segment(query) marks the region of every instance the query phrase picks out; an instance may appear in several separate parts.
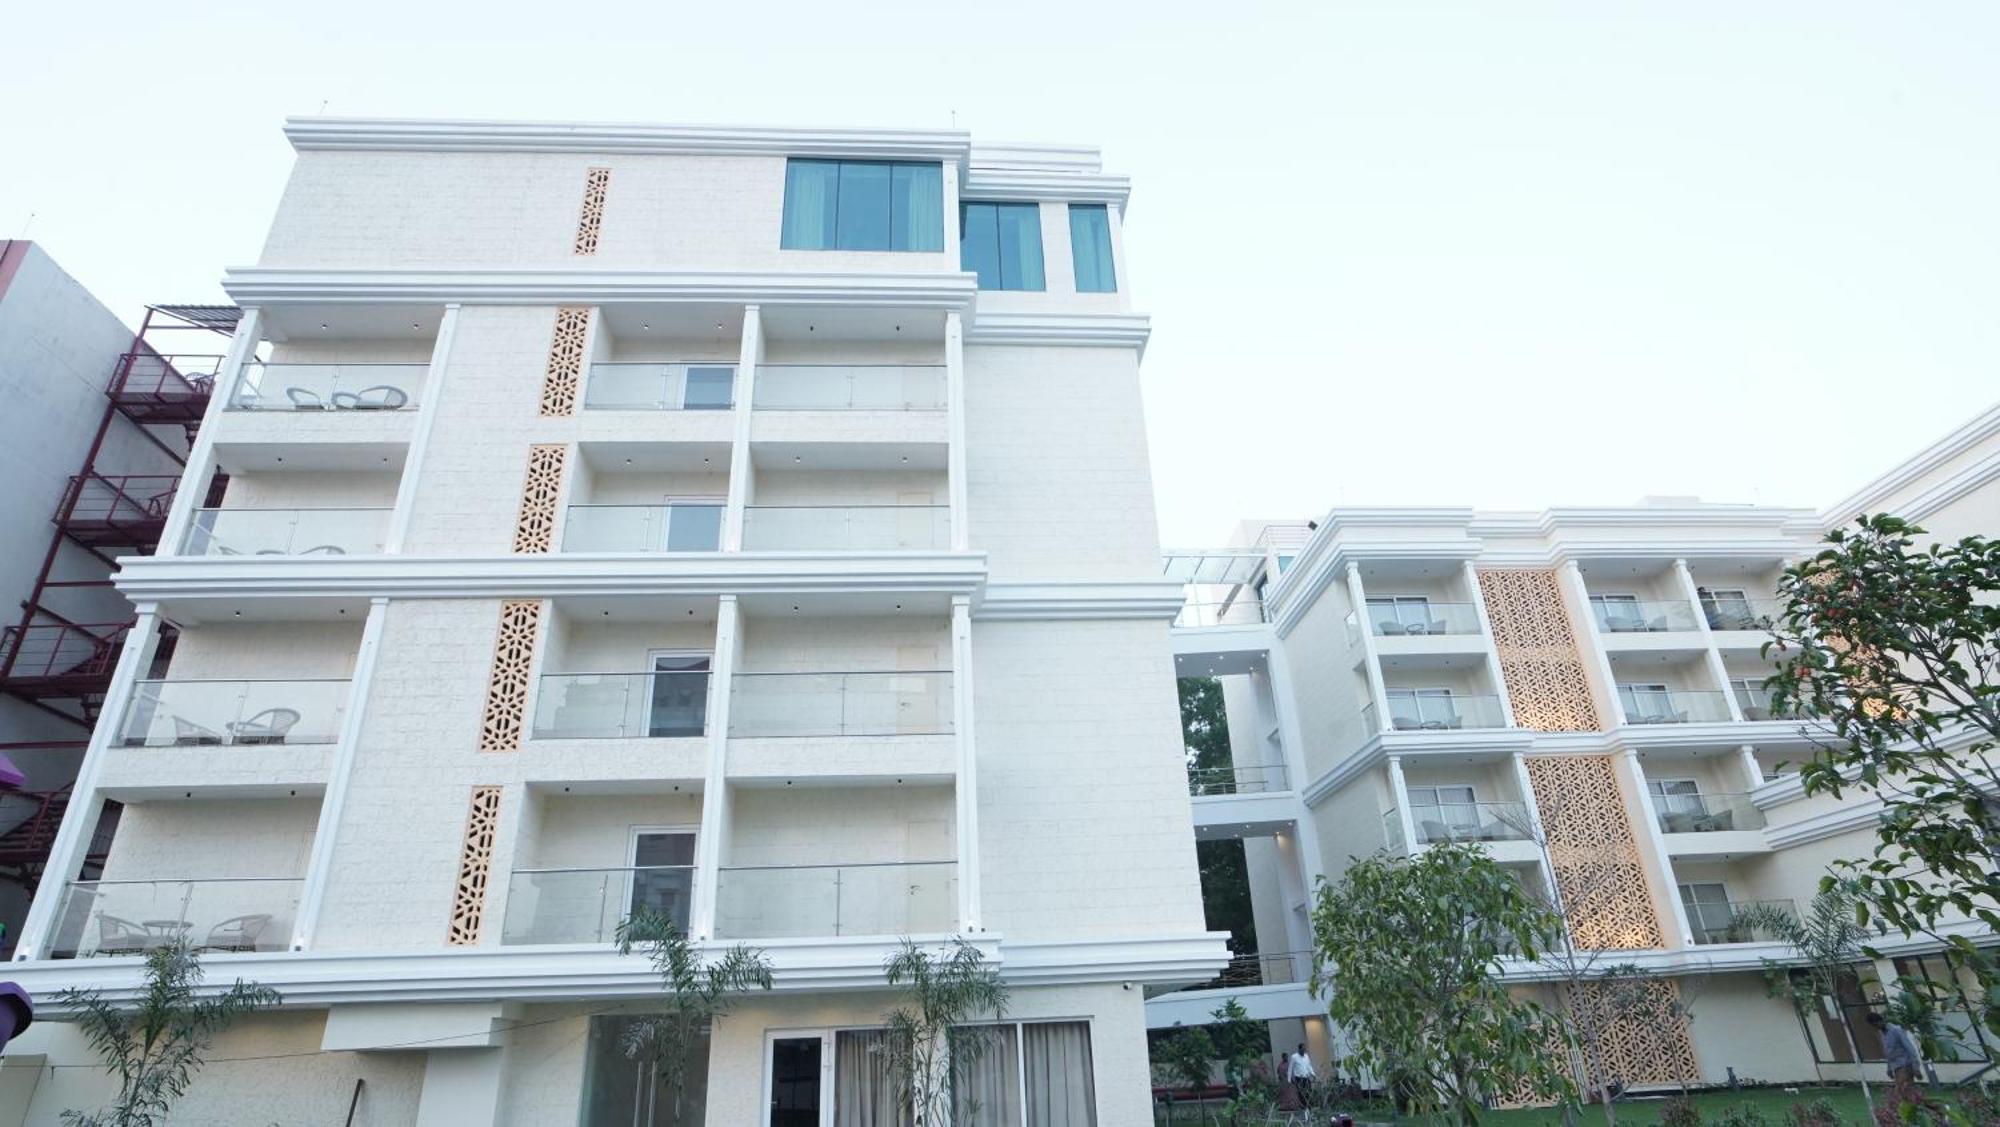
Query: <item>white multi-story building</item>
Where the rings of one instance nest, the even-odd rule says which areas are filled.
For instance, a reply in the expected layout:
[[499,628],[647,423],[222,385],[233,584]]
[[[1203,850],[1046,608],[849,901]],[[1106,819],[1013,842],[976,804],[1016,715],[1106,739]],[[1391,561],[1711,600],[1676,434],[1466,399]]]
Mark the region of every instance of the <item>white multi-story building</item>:
[[[282,991],[285,1005],[234,1026],[175,1115],[186,1123],[631,1124],[649,1086],[616,1035],[660,988],[643,960],[614,953],[611,931],[637,905],[673,914],[705,948],[747,942],[776,964],[776,989],[745,998],[714,1032],[704,1084],[708,1125],[843,1123],[884,1082],[868,1052],[889,1006],[882,965],[900,938],[967,937],[1013,990],[985,1122],[1120,1125],[1150,1123],[1143,986],[1212,975],[1224,948],[1203,926],[1177,732],[1169,631],[1181,586],[1161,576],[1137,376],[1148,320],[1130,309],[1120,226],[1129,186],[1082,147],[974,146],[963,132],[705,128],[310,119],[287,126],[298,158],[259,265],[226,276],[242,316],[157,555],[124,560],[118,585],[139,607],[43,885],[10,970],[40,998],[75,984],[130,997],[146,947],[180,936],[205,949],[210,981],[250,978]],[[0,1075],[0,1121],[41,1124],[109,1094],[73,1027],[45,1021],[14,1047]],[[101,880],[74,879],[104,803],[123,805]]]
[[[1310,992],[1308,890],[1376,850],[1404,854],[1441,841],[1479,841],[1531,889],[1562,905],[1578,946],[1618,952],[1590,964],[1632,963],[1662,975],[1655,1014],[1623,1026],[1609,1052],[1622,1081],[1634,1087],[1855,1075],[1853,1057],[1830,1016],[1804,1021],[1765,988],[1764,960],[1786,960],[1786,950],[1737,918],[1748,903],[1803,909],[1833,859],[1871,856],[1880,803],[1866,791],[1805,797],[1794,771],[1814,747],[1800,723],[1772,714],[1763,646],[1782,568],[1817,551],[1824,531],[1866,511],[1902,514],[1942,541],[2000,530],[2000,413],[1995,407],[1848,498],[1822,511],[1653,499],[1632,508],[1494,512],[1441,508],[1338,508],[1313,523],[1247,522],[1224,550],[1169,556],[1168,573],[1189,581],[1189,604],[1173,633],[1181,675],[1221,679],[1227,706],[1231,761],[1193,776],[1196,833],[1203,841],[1241,841],[1250,878],[1255,954],[1239,954],[1220,981],[1152,1000],[1150,1025],[1198,1024],[1226,996],[1270,1023],[1275,1048],[1304,1041],[1329,1054],[1324,1001]],[[1889,936],[1838,999],[1856,1016],[1907,977],[1956,981],[1938,946]],[[1962,997],[1944,1015],[1965,1048],[1947,1076],[1986,1065],[1994,1047]],[[1518,963],[1508,973],[1526,989],[1551,989],[1552,966]],[[1862,1061],[1881,1060],[1879,1038],[1856,1020]]]

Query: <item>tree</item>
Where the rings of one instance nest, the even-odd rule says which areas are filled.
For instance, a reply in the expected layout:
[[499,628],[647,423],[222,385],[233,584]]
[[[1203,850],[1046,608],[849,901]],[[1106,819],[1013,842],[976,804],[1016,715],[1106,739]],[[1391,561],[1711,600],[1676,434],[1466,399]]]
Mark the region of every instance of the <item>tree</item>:
[[993,1022],[1004,1017],[1009,991],[995,969],[987,965],[978,948],[960,937],[954,938],[947,954],[936,953],[907,938],[885,964],[888,984],[905,988],[907,1003],[885,1014],[887,1029],[886,1048],[900,1103],[914,1109],[916,1127],[946,1127],[954,1121],[954,1096],[973,1075],[973,1065],[998,1042],[997,1026],[970,1024],[983,1017]]
[[[1765,903],[1742,908],[1735,917],[1761,929],[1791,948],[1791,958],[1784,961],[1764,960],[1766,982],[1771,992],[1788,995],[1801,1016],[1818,1011],[1823,999],[1832,999],[1851,1060],[1861,1061],[1847,1008],[1840,1002],[1842,983],[1864,959],[1867,933],[1857,922],[1857,902],[1847,885],[1837,884],[1822,889],[1811,901],[1803,918]],[[1874,1105],[1865,1072],[1861,1078],[1861,1090],[1873,1117]]]
[[1477,1122],[1483,1097],[1504,1093],[1551,1101],[1575,1098],[1567,1067],[1568,1037],[1560,1022],[1535,1002],[1510,995],[1500,978],[1500,959],[1511,954],[1535,959],[1561,927],[1560,917],[1528,895],[1517,880],[1475,845],[1437,844],[1410,858],[1378,856],[1357,860],[1337,884],[1319,883],[1312,915],[1315,946],[1314,992],[1330,996],[1329,1017],[1353,1033],[1352,1059],[1363,1068],[1400,1082],[1417,1112],[1463,1123]]
[[665,1009],[629,1024],[619,1046],[629,1060],[653,1060],[656,1076],[667,1082],[673,1092],[672,1123],[680,1124],[683,1111],[682,1095],[696,1052],[716,1022],[728,1013],[735,995],[756,988],[768,990],[773,986],[771,964],[762,951],[739,944],[728,949],[716,960],[704,963],[699,950],[669,918],[650,908],[641,908],[619,923],[615,936],[621,956],[642,948],[662,982]]
[[242,1015],[282,1000],[277,990],[239,979],[226,991],[204,998],[197,996],[204,976],[195,950],[184,940],[148,950],[144,963],[145,987],[135,1009],[121,1010],[95,990],[64,989],[57,996],[58,1007],[78,1011],[78,1024],[94,1052],[104,1061],[106,1071],[119,1080],[119,1093],[111,1107],[95,1112],[65,1110],[60,1119],[71,1127],[151,1127],[163,1121],[174,1102],[184,1095],[215,1037]]
[[1182,678],[1177,681],[1182,721],[1186,765],[1192,794],[1233,793],[1232,761],[1222,682],[1214,678]]
[[1873,918],[1908,935],[1925,934],[1938,939],[1978,980],[1986,999],[1984,1023],[2000,1033],[2000,979],[1993,961],[1965,936],[1945,933],[1939,925],[1950,917],[1967,918],[2000,931],[2000,765],[1994,755],[2000,724],[2000,542],[1972,536],[1949,545],[1917,546],[1924,529],[1895,517],[1877,514],[1827,534],[1825,550],[1786,571],[1779,587],[1785,605],[1765,651],[1780,654],[1776,675],[1768,680],[1774,712],[1813,721],[1819,747],[1800,773],[1805,793],[1835,795],[1853,786],[1884,801],[1873,855],[1835,864],[1835,877],[1858,899],[1861,924]]

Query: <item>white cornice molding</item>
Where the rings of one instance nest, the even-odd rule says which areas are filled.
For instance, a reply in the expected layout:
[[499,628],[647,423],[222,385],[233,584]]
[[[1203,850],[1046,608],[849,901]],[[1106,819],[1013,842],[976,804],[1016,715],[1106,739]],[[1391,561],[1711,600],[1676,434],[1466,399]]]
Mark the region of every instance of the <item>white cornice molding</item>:
[[1884,810],[1884,804],[1880,798],[1858,798],[1833,809],[1780,826],[1767,826],[1766,837],[1772,847],[1782,849],[1843,835],[1879,823]]
[[977,281],[971,273],[942,273],[631,271],[597,269],[483,270],[304,269],[281,267],[237,267],[226,272],[222,286],[235,302],[246,307],[280,307],[293,304],[459,303],[469,305],[675,303],[767,304],[778,306],[876,307],[969,312],[973,308]]
[[[2000,404],[1995,404],[1938,441],[1817,514],[1822,527],[1829,528],[1844,524],[1862,513],[1882,511],[1890,498],[1982,442],[2000,434]],[[2000,476],[2000,452],[1897,508],[1898,514],[1919,521],[1961,495]]]
[[964,337],[966,345],[1020,345],[1129,348],[1143,352],[1150,335],[1150,317],[1144,314],[1122,313],[990,312],[975,313]]
[[1183,585],[1173,580],[1144,579],[1119,581],[1071,580],[988,582],[974,608],[974,619],[989,621],[1128,618],[1170,620],[1179,612],[1183,601]]
[[1046,169],[982,167],[974,163],[961,185],[959,196],[963,200],[1009,200],[1099,203],[1126,208],[1131,192],[1130,177],[1094,172],[1085,173]]
[[395,150],[445,152],[572,152],[590,154],[684,154],[914,159],[968,164],[971,153],[970,133],[961,130],[859,129],[621,123],[496,121],[491,120],[288,117],[283,132],[296,151],[357,150]]

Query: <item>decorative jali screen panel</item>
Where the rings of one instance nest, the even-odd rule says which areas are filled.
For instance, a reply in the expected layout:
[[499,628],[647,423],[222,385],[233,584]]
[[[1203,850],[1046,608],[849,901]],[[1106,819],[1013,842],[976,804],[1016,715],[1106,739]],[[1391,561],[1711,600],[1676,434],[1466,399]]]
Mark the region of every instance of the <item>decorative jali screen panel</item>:
[[566,465],[567,446],[561,444],[537,444],[530,446],[513,545],[516,554],[546,554],[553,550],[557,512]]
[[530,677],[542,604],[534,600],[513,600],[502,604],[480,735],[479,750],[483,752],[511,752],[519,750],[525,723]]
[[590,311],[589,307],[562,307],[557,310],[550,351],[545,370],[545,378],[540,413],[543,417],[565,417],[575,414],[585,357]]
[[1538,731],[1598,731],[1601,727],[1572,624],[1562,597],[1561,582],[1553,570],[1479,570],[1478,578],[1515,723]]
[[589,169],[586,174],[585,189],[578,227],[573,245],[573,253],[578,256],[591,256],[597,252],[611,170],[607,168],[598,167]]
[[447,941],[449,945],[476,945],[482,927],[485,896],[497,834],[502,788],[498,786],[474,787],[471,797],[449,925]]
[[1529,756],[1525,760],[1550,859],[1572,936],[1580,947],[1596,949],[1650,948],[1662,946],[1662,933],[1639,856],[1637,841],[1627,814],[1610,756]]
[[1588,1028],[1602,1030],[1599,1048],[1604,1074],[1629,1086],[1675,1085],[1700,1079],[1684,1008],[1681,1004],[1678,985],[1674,980],[1657,978],[1634,984],[1622,983],[1613,987],[1592,983],[1578,985],[1571,995],[1572,1005]]

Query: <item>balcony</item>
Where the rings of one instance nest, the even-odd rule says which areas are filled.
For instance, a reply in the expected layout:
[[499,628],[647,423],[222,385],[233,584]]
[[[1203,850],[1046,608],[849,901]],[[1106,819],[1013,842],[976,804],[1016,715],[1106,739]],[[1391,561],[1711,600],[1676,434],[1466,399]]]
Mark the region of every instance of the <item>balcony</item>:
[[734,407],[735,365],[703,362],[608,362],[591,364],[583,404],[586,410],[725,411]]
[[[1445,731],[1498,729],[1507,727],[1506,711],[1497,696],[1448,694],[1390,689],[1389,694],[1389,729],[1396,731]],[[1372,702],[1362,710],[1367,731],[1383,731],[1375,706]]]
[[1423,600],[1383,600],[1369,599],[1367,609],[1367,616],[1373,634],[1379,637],[1425,636],[1432,635],[1476,635],[1480,633],[1478,609],[1471,603],[1448,603]]
[[1771,691],[1765,689],[1737,686],[1733,692],[1744,721],[1783,721],[1799,719],[1795,711],[1789,708],[1780,708],[1774,704]]
[[[1307,983],[1310,979],[1314,956],[1312,951],[1234,954],[1220,973],[1210,981],[1165,992],[1212,990]],[[1158,993],[1149,993],[1150,998]]]
[[617,739],[699,737],[705,733],[710,673],[703,671],[662,671],[633,673],[556,673],[541,676],[531,734],[534,739]]
[[1624,724],[1636,726],[1700,723],[1729,722],[1733,719],[1723,693],[1703,690],[1699,691],[1673,689],[1655,686],[1639,687],[1619,685],[1617,693]]
[[957,930],[957,878],[955,862],[935,861],[806,866],[738,866],[719,869],[716,938],[737,940],[839,936],[903,936],[945,934]]
[[618,924],[638,910],[649,909],[669,919],[684,934],[687,929],[694,874],[693,866],[675,865],[596,869],[558,869],[516,870],[510,877],[501,945],[604,944],[615,942]]
[[564,530],[562,550],[567,553],[613,552],[618,553],[689,552],[713,552],[719,548],[724,506],[718,503],[650,505],[570,505]]
[[1798,916],[1794,902],[1787,899],[1719,903],[1682,901],[1696,945],[1779,941],[1780,937],[1772,930],[1770,917],[1774,915],[1796,920]]
[[950,515],[948,506],[874,505],[866,506],[751,506],[744,511],[743,548],[747,551],[891,551],[942,550],[950,545]]
[[229,410],[260,411],[393,411],[413,408],[428,370],[427,364],[399,363],[254,363],[246,364],[228,403]]
[[309,745],[337,742],[350,690],[348,680],[147,680],[138,682],[120,730],[120,742],[126,747]]
[[1669,834],[1720,833],[1761,830],[1767,825],[1764,813],[1753,804],[1748,795],[1740,793],[1703,793],[1699,794],[1655,794],[1656,819],[1661,832]]
[[1711,630],[1720,631],[1748,631],[1762,633],[1768,632],[1782,619],[1785,603],[1774,599],[1749,599],[1729,597],[1703,596],[1700,601],[1703,614]]
[[1532,824],[1526,805],[1514,802],[1475,802],[1411,805],[1410,812],[1419,844],[1514,841],[1533,841]]
[[195,511],[183,554],[194,556],[376,555],[382,553],[392,510],[383,508],[337,509],[202,508]]
[[220,879],[74,881],[65,886],[58,910],[56,932],[48,957],[63,958],[143,954],[150,949],[185,940],[199,950],[211,952],[281,951],[287,948],[303,882],[297,878],[236,878]]
[[1290,789],[1287,771],[1283,765],[1234,766],[1188,769],[1189,790],[1191,797],[1201,797],[1282,792]]
[[950,734],[953,730],[953,674],[947,670],[898,672],[739,673],[734,677],[729,719],[730,737],[803,737],[826,736],[867,737]]
[[942,365],[840,365],[778,364],[758,366],[753,405],[756,410],[857,411],[943,411],[946,406],[946,368]]
[[1694,631],[1698,629],[1691,606],[1683,601],[1650,601],[1592,596],[1590,602],[1598,631],[1605,635]]

